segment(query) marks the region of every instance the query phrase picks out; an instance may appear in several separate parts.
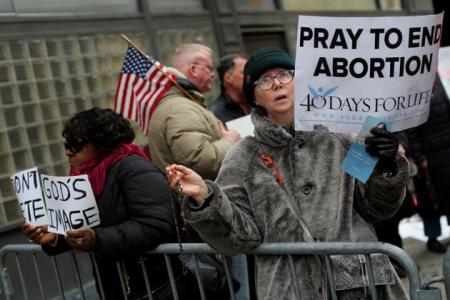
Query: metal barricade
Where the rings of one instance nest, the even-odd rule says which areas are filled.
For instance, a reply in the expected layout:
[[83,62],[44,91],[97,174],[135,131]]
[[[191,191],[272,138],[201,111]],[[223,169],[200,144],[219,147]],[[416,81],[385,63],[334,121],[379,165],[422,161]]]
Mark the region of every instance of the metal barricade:
[[[426,285],[422,286],[421,281],[417,267],[413,260],[405,250],[389,244],[376,242],[359,243],[347,242],[319,242],[315,243],[265,243],[244,254],[259,255],[288,255],[290,274],[293,278],[295,295],[297,299],[301,299],[301,290],[298,283],[298,275],[294,270],[294,255],[319,255],[325,258],[326,275],[328,279],[333,278],[333,270],[329,255],[343,255],[360,254],[365,256],[367,262],[368,276],[368,283],[371,299],[377,299],[377,296],[372,267],[372,260],[370,254],[378,253],[385,254],[400,264],[405,270],[409,280],[409,295],[412,300],[435,300],[442,299],[441,290],[434,288],[428,288]],[[22,294],[27,295],[27,289],[20,263],[19,256],[27,253],[33,255],[41,251],[39,246],[33,245],[7,245],[0,250],[0,262],[2,286],[6,299],[13,299],[18,288],[22,286]],[[163,254],[168,272],[172,294],[175,300],[179,299],[174,276],[169,255],[177,255],[181,253],[179,244],[162,244],[147,254]],[[183,253],[196,255],[218,253],[206,244],[183,244]],[[18,270],[19,284],[10,280],[9,271],[5,266],[7,258],[11,253],[15,256]],[[73,265],[77,279],[78,289],[82,299],[86,299],[75,253],[71,252],[74,258]],[[57,261],[53,256],[53,266],[58,282],[60,298],[65,299],[65,290],[61,282]],[[234,294],[230,271],[226,263],[223,263],[232,300]],[[195,274],[202,299],[206,299],[204,290],[199,273],[197,260]],[[149,298],[152,300],[151,287],[145,267],[142,269]],[[41,299],[47,299],[44,287],[41,278],[38,273],[37,278]],[[336,291],[331,283],[329,294],[332,299],[337,299]],[[444,276],[448,279],[448,273],[450,269],[450,264],[446,263],[444,267]],[[449,254],[447,252],[446,257],[446,262],[450,262]],[[35,263],[34,268],[36,273],[40,271]],[[449,280],[445,280],[446,289],[450,284]],[[226,262],[224,256],[220,254],[222,262]],[[126,299],[125,285],[123,285],[124,294]],[[120,275],[120,262],[118,267]]]
[[448,248],[443,258],[443,264],[442,275],[431,278],[424,283],[423,286],[424,289],[433,289],[432,285],[434,284],[443,282],[444,284],[446,296],[447,300],[450,300],[450,252]]
[[450,299],[450,252],[448,248],[444,256],[443,267],[443,278],[445,289],[447,295],[447,299]]
[[[44,253],[40,246],[32,244],[18,244],[16,245],[7,245],[0,249],[0,268],[2,284],[2,292],[0,296],[5,299],[86,299],[86,288],[89,287],[92,292],[96,294],[91,269],[89,254],[72,251],[56,256],[49,256]],[[61,273],[70,273],[71,276],[65,276]]]
[[442,269],[442,275],[430,278],[427,281],[423,283],[422,288],[425,289],[437,289],[431,286],[435,284],[443,282],[444,284],[445,292],[447,300],[450,300],[450,251],[448,247],[443,258]]

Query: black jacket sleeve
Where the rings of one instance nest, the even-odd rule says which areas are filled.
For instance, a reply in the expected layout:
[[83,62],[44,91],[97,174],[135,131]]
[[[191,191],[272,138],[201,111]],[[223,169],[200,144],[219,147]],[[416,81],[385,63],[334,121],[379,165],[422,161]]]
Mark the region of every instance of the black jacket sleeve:
[[55,246],[52,246],[48,244],[46,245],[42,245],[42,248],[45,253],[50,256],[57,255],[66,251],[72,250],[72,249],[66,242],[64,238],[64,236],[60,235],[59,234],[57,238],[58,240]]
[[[169,187],[164,175],[150,162],[140,158],[138,159],[125,159],[121,161],[115,175],[117,188],[112,188],[111,197],[118,197],[119,207],[123,207],[124,211],[119,211],[118,216],[119,220],[113,224],[101,225],[95,229],[96,235],[96,253],[104,258],[119,259],[136,254],[140,254],[162,243],[172,240],[175,235],[175,230],[173,216],[171,209]],[[115,210],[108,211],[109,219]],[[113,201],[110,199],[101,199],[98,201]]]

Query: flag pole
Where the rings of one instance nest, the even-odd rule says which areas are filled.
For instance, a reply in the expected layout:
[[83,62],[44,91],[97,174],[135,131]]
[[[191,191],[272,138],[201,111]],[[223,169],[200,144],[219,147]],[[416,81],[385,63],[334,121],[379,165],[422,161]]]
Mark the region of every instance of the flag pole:
[[131,45],[151,63],[168,78],[185,96],[194,101],[197,100],[187,91],[169,74],[158,64],[154,63],[157,62],[151,57],[144,52],[138,47],[134,44],[131,41],[126,35],[122,34],[121,33],[121,37],[125,40]]

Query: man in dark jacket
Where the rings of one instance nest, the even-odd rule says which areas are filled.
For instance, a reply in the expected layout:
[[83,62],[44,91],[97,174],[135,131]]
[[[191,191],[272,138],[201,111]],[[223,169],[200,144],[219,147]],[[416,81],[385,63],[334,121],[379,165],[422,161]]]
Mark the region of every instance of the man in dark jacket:
[[417,127],[407,131],[410,144],[411,155],[415,159],[419,169],[419,177],[415,178],[416,191],[420,203],[418,209],[424,223],[425,234],[429,239],[427,243],[427,247],[431,252],[443,253],[447,250],[437,239],[441,234],[440,215],[450,215],[449,205],[450,197],[450,161],[448,158],[450,155],[450,101],[446,93],[439,77],[437,75],[435,89],[430,104],[430,114],[427,122]]
[[233,54],[227,55],[221,58],[219,67],[217,69],[220,81],[221,81],[221,93],[217,99],[211,104],[209,108],[214,114],[214,115],[224,123],[237,118],[242,117],[250,113],[250,107],[244,99],[242,83],[243,85],[243,70],[244,66],[247,61],[247,56],[244,54],[237,53],[239,54]]

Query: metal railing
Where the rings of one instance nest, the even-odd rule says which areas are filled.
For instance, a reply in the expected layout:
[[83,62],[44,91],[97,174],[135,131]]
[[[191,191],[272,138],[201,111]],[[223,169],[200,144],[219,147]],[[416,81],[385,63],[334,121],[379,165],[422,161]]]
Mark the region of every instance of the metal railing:
[[[389,244],[376,242],[359,243],[347,242],[319,242],[315,243],[265,243],[244,254],[261,255],[287,255],[289,262],[290,276],[293,276],[295,294],[297,299],[301,299],[301,291],[295,270],[293,257],[297,255],[319,255],[325,259],[326,275],[329,281],[333,276],[333,272],[330,255],[343,255],[360,254],[364,256],[367,262],[369,291],[372,299],[377,299],[377,295],[372,266],[371,254],[378,253],[384,254],[396,261],[405,269],[409,282],[409,295],[412,300],[434,300],[442,299],[441,291],[426,284],[422,285],[419,273],[416,265],[411,257],[405,250]],[[1,278],[5,299],[14,299],[18,289],[22,288],[23,299],[29,299],[23,268],[20,257],[26,254],[31,255],[33,260],[33,268],[36,275],[40,297],[47,300],[46,291],[42,281],[36,259],[36,253],[43,252],[38,245],[8,245],[0,249],[0,260]],[[170,259],[170,255],[176,255],[181,254],[179,244],[162,244],[147,254],[163,254],[168,272],[173,299],[178,300],[178,294]],[[183,244],[183,253],[196,255],[218,253],[206,244]],[[78,266],[77,255],[87,255],[70,251],[73,264],[73,270],[76,276],[79,294],[82,299],[86,299],[85,293]],[[57,280],[60,298],[66,300],[65,291],[58,266],[57,257],[50,257]],[[10,255],[14,256],[19,280],[13,282],[10,278],[10,273],[6,265],[7,259]],[[450,254],[446,253],[444,264],[444,275],[442,279],[445,283],[446,291],[450,289]],[[196,260],[195,276],[198,283],[202,299],[206,299],[204,289],[198,267],[198,261]],[[224,267],[231,296],[234,300],[234,294],[230,271],[224,262]],[[149,298],[153,299],[145,267],[142,268]],[[330,289],[329,294],[332,299],[338,299],[336,291],[333,284],[329,284]],[[223,263],[226,259],[221,255]],[[100,292],[102,296],[102,289],[100,284]],[[120,268],[120,262],[117,267]]]
[[430,279],[423,283],[422,288],[425,289],[432,289],[432,285],[443,282],[444,284],[447,300],[450,300],[450,252],[448,247],[447,250],[443,258],[443,270],[442,275],[430,278]]

